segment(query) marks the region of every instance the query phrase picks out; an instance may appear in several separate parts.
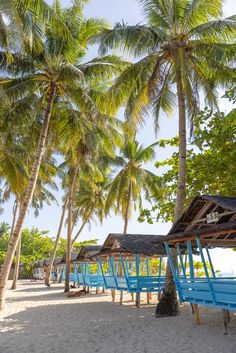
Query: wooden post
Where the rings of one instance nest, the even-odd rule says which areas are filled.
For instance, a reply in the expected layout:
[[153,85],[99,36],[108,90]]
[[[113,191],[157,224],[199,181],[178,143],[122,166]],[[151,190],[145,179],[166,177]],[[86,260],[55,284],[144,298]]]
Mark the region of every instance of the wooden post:
[[140,308],[140,292],[137,292],[136,295],[136,307],[139,308]]
[[105,293],[105,287],[102,288],[102,293]]
[[201,325],[201,322],[200,317],[198,304],[192,304],[193,313],[194,317],[194,324],[197,325]]
[[123,299],[123,291],[120,291],[120,305],[122,305]]
[[96,287],[96,294],[99,294],[99,287]]
[[115,291],[113,288],[111,291],[112,302],[114,303],[115,301]]
[[151,304],[150,303],[150,294],[151,293],[147,292],[147,305]]
[[161,292],[158,292],[158,302],[160,300],[161,296]]
[[230,314],[229,310],[222,309],[222,311],[224,319],[224,328],[225,330],[224,335],[228,335],[228,325],[230,322]]
[[131,299],[134,303],[134,293],[132,291],[131,295]]

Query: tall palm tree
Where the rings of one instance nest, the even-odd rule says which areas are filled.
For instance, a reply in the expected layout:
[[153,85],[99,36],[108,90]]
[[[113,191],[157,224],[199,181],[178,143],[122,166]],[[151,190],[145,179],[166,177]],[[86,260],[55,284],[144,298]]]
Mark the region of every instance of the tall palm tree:
[[118,210],[121,214],[124,220],[124,226],[123,233],[126,234],[128,227],[128,223],[132,213],[132,208],[141,207],[142,205],[142,193],[145,193],[145,198],[151,202],[151,199],[156,197],[160,194],[160,190],[157,184],[156,176],[151,172],[143,168],[143,164],[152,161],[155,157],[155,151],[154,149],[155,143],[145,148],[136,141],[128,140],[120,150],[120,155],[115,158],[114,163],[119,169],[117,174],[108,187],[108,193],[106,203],[106,208],[107,212],[116,204]]
[[[228,54],[235,53],[235,46],[233,42],[236,27],[235,16],[227,19],[222,18],[222,7],[223,1],[187,0],[183,1],[169,0],[139,0],[145,15],[146,24],[131,26],[121,23],[116,24],[113,30],[106,30],[94,39],[100,43],[100,52],[104,54],[107,50],[116,48],[134,55],[137,59],[133,67],[128,67],[116,81],[109,93],[108,101],[111,107],[116,108],[116,103],[126,102],[126,116],[131,128],[144,121],[145,115],[151,111],[155,118],[155,128],[158,129],[158,120],[161,110],[167,113],[171,112],[177,98],[179,117],[179,164],[178,185],[175,210],[175,222],[180,217],[183,211],[185,195],[186,171],[186,123],[187,117],[192,123],[200,108],[200,90],[204,93],[205,102],[212,107],[217,106],[217,96],[216,87],[217,83],[223,84],[232,79],[232,73],[229,65]],[[159,304],[159,313],[165,314],[165,300],[166,296],[174,298],[170,305],[174,310],[169,310],[168,314],[176,314],[177,302],[170,266],[168,266],[166,278],[166,292]]]
[[[104,28],[104,22],[99,20],[93,19],[85,20],[82,13],[82,6],[77,2],[72,8],[63,11],[59,6],[57,1],[54,9],[59,17],[66,22],[71,33],[71,37],[69,38],[63,34],[56,21],[51,20],[46,24],[41,51],[26,52],[23,56],[16,52],[12,53],[13,59],[13,63],[8,65],[5,51],[0,53],[1,60],[0,69],[12,76],[7,79],[5,78],[0,82],[5,88],[8,95],[15,101],[36,96],[37,100],[37,104],[35,107],[35,118],[38,118],[41,125],[41,130],[28,184],[19,212],[14,231],[10,241],[4,263],[3,264],[0,276],[0,310],[4,307],[5,298],[4,293],[13,257],[27,212],[33,196],[40,167],[46,144],[50,120],[53,109],[56,103],[61,100],[69,102],[68,104],[78,106],[81,112],[85,111],[89,112],[90,116],[96,116],[98,112],[96,107],[89,95],[89,82],[95,79],[103,81],[104,79],[121,71],[122,61],[111,56],[84,64],[83,60],[90,37]],[[11,78],[15,75],[18,78]]]

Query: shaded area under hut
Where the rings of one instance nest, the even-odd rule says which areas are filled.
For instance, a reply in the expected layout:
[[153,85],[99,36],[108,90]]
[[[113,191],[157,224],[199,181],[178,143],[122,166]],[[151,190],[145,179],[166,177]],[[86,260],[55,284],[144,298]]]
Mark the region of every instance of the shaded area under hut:
[[[166,256],[166,251],[163,242],[164,236],[158,235],[130,234],[109,234],[104,243],[100,252],[94,256],[98,260],[106,289],[111,289],[112,293],[112,300],[115,301],[115,290],[120,291],[120,302],[122,304],[123,292],[128,292],[132,294],[136,294],[136,305],[140,306],[140,293],[145,292],[149,303],[150,293],[154,292],[159,293],[163,290],[165,279],[164,275],[165,269],[164,270],[165,265],[162,258]],[[153,243],[155,239],[156,243],[154,245]]]
[[[198,304],[223,309],[225,317],[225,327],[228,320],[228,310],[236,310],[236,277],[225,277],[217,275],[214,268],[210,253],[213,248],[236,248],[236,197],[210,196],[198,196],[192,202],[186,211],[178,221],[174,224],[165,240],[165,244],[179,297],[180,302],[189,302],[193,305],[196,323],[200,323],[200,319],[198,311]],[[204,277],[198,277],[194,267],[193,250],[198,250],[204,274]],[[175,267],[174,265],[172,248],[175,248],[178,255],[178,262],[179,266]],[[186,254],[184,259],[181,249],[186,249]]]

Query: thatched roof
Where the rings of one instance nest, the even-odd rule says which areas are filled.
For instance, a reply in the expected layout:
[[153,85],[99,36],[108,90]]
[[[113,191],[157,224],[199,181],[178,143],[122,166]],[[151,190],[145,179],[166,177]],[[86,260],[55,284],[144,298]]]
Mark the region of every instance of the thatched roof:
[[175,222],[169,232],[169,234],[176,233],[191,229],[199,228],[199,225],[202,225],[203,223],[207,224],[207,215],[213,212],[217,212],[219,216],[219,220],[217,223],[221,224],[226,222],[236,220],[236,197],[215,196],[209,195],[202,195],[194,198],[190,205],[177,222]]
[[147,256],[166,255],[165,247],[163,245],[163,241],[166,236],[156,235],[132,234],[109,234],[105,241],[101,250],[96,256],[101,256],[111,254],[116,254],[123,253],[128,255],[132,255],[137,254]]
[[34,266],[35,268],[44,267],[44,260],[37,260],[36,262],[35,260]]
[[102,247],[102,245],[86,245],[81,247],[77,257],[74,261],[78,261],[89,260],[93,257],[93,255],[101,251]]
[[[75,260],[77,257],[79,253],[80,252],[72,252],[71,255],[71,262],[75,261]],[[64,254],[64,255],[61,259],[60,264],[64,264],[66,261],[66,254]]]
[[213,196],[202,195],[204,196],[197,196],[190,205],[177,222],[175,222],[168,234],[167,239],[172,243],[184,241],[187,239],[193,239],[197,236],[202,238],[202,242],[211,246],[220,246],[225,247],[232,246],[232,247],[236,246],[236,197]]
[[[62,257],[55,257],[54,260],[53,264],[54,266],[60,263],[62,259]],[[43,261],[44,266],[49,266],[50,260],[50,258],[45,258]]]

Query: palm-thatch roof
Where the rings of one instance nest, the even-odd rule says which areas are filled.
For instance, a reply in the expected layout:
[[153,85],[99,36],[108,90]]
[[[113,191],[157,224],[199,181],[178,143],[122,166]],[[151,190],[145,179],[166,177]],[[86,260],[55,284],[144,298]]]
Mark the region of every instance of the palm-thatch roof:
[[190,239],[194,240],[196,236],[201,237],[203,244],[207,244],[211,246],[230,247],[236,247],[236,197],[214,196],[202,195],[204,196],[197,196],[190,205],[177,222],[175,222],[169,232],[166,240],[167,240],[171,243],[181,242]]
[[[55,257],[53,263],[54,266],[60,263],[62,259],[62,257]],[[50,258],[45,258],[43,261],[44,266],[49,266],[50,262]]]
[[147,256],[151,256],[166,255],[165,248],[163,244],[165,236],[159,235],[132,234],[109,234],[106,239],[100,252],[94,256],[104,256],[110,254],[118,254],[122,253],[127,255],[133,255],[135,254]]
[[[79,253],[80,252],[72,252],[71,255],[71,262],[74,262],[77,257]],[[60,264],[62,264],[66,263],[66,255],[65,253],[61,259]]]
[[102,247],[102,245],[86,245],[81,247],[77,257],[74,261],[78,261],[91,260],[94,254],[95,254],[101,251]]

